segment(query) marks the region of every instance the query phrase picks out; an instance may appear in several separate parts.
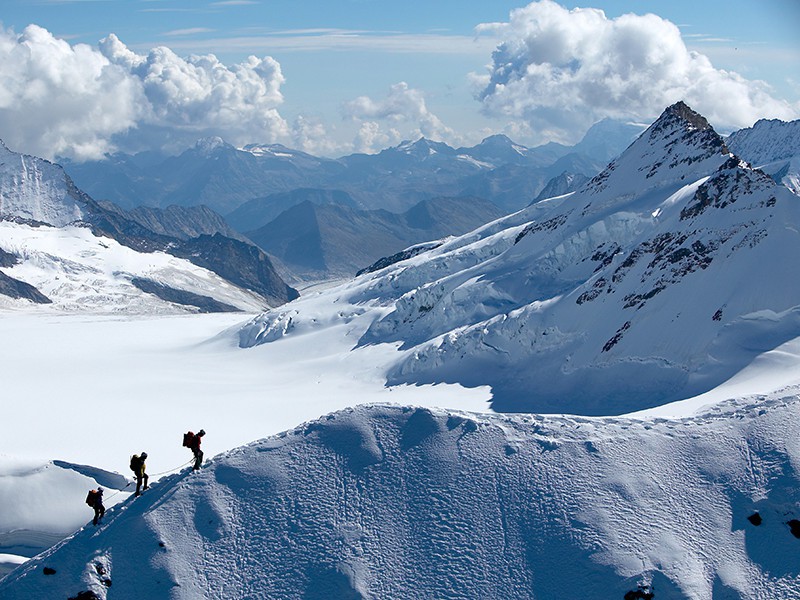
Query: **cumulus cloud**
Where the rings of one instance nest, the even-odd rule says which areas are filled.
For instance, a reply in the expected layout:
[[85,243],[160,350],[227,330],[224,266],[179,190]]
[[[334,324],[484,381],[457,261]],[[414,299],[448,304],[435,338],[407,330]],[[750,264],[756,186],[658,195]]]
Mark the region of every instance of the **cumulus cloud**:
[[240,64],[226,67],[214,55],[180,57],[166,47],[155,48],[144,56],[131,51],[113,34],[102,40],[97,48],[83,44],[71,45],[38,26],[30,25],[20,35],[0,29],[0,135],[11,148],[47,157],[97,158],[117,148],[127,150],[171,146],[177,148],[190,144],[199,137],[218,135],[235,144],[257,141],[272,142],[289,137],[290,129],[277,110],[283,99],[279,88],[284,81],[279,64],[270,57],[259,58],[252,56]]
[[[453,141],[456,136],[453,130],[448,127],[434,114],[427,107],[424,95],[421,91],[410,87],[406,82],[400,82],[391,86],[386,97],[380,100],[375,100],[367,96],[361,96],[345,104],[343,109],[346,117],[362,123],[355,141],[356,150],[363,152],[373,151],[396,141],[401,141],[400,137],[417,138],[421,136],[438,141]],[[381,120],[391,126],[387,129],[380,126]]]
[[479,25],[478,32],[499,36],[500,42],[493,54],[488,75],[474,77],[479,89],[477,96],[488,114],[525,119],[542,138],[571,142],[592,123],[604,117],[646,119],[657,116],[666,106],[683,99],[718,127],[731,128],[747,126],[762,117],[789,119],[798,117],[798,108],[773,97],[766,83],[747,80],[735,73],[714,68],[707,56],[688,50],[677,26],[653,14],[641,15],[628,14],[609,20],[601,10],[580,8],[568,10],[551,0],[540,0],[511,12],[509,22]]
[[291,134],[293,146],[313,155],[327,155],[344,154],[352,149],[349,145],[338,142],[330,133],[324,122],[318,118],[312,116],[300,115],[293,120]]

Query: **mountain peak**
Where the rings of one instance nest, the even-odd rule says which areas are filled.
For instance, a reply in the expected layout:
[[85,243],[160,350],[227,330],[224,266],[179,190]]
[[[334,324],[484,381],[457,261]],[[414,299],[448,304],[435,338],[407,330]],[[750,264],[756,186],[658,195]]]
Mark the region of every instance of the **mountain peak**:
[[659,120],[665,118],[676,119],[680,119],[691,125],[694,129],[701,130],[711,129],[711,126],[703,116],[693,110],[682,101],[680,101],[666,108]]
[[437,142],[421,136],[418,140],[414,141],[407,140],[400,143],[395,149],[406,154],[422,157],[436,154],[440,152],[450,152],[453,148],[442,142]]
[[483,145],[502,146],[512,146],[516,144],[506,135],[504,134],[494,134],[483,139],[479,145]]
[[235,148],[218,136],[209,136],[211,137],[201,138],[196,142],[194,148],[198,151],[204,154],[209,154],[220,148],[229,149],[233,149]]
[[632,198],[647,190],[679,185],[688,178],[697,178],[718,168],[728,157],[730,153],[724,142],[704,117],[694,111],[681,101],[664,110],[660,117],[602,172],[593,178],[588,185],[593,195],[600,195],[607,201],[615,202],[620,198]]

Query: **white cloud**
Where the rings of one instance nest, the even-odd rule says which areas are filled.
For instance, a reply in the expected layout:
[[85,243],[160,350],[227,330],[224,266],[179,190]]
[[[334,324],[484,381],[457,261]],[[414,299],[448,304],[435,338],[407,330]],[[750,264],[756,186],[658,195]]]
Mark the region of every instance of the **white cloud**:
[[47,157],[95,158],[111,150],[186,146],[201,136],[219,135],[235,145],[255,141],[269,142],[287,138],[291,131],[277,109],[283,100],[280,88],[284,80],[279,63],[270,57],[259,58],[251,56],[239,65],[225,66],[214,55],[179,57],[167,47],[157,47],[144,56],[131,51],[113,34],[101,41],[98,49],[84,44],[71,45],[38,26],[30,25],[20,35],[0,29],[0,136],[14,149]]
[[[346,117],[363,123],[357,135],[355,145],[359,151],[365,152],[383,147],[395,136],[391,133],[402,129],[405,137],[412,139],[422,136],[437,141],[452,142],[456,137],[455,133],[427,108],[424,94],[419,90],[410,88],[406,82],[400,82],[391,86],[388,94],[384,99],[376,101],[367,96],[361,96],[345,104],[343,109]],[[385,121],[393,125],[389,132],[381,131],[378,121]]]
[[327,155],[344,154],[351,150],[350,145],[342,145],[331,136],[326,126],[320,119],[302,115],[298,115],[293,122],[291,134],[293,147],[300,149],[313,155]]
[[182,36],[213,32],[213,29],[201,27],[193,28],[177,29],[165,32],[164,35],[169,36]]
[[658,115],[667,105],[683,99],[719,128],[746,127],[761,117],[797,118],[798,108],[774,97],[766,83],[746,80],[736,73],[714,68],[707,56],[688,50],[677,26],[653,14],[641,15],[628,14],[609,20],[600,9],[580,9],[568,10],[550,0],[540,0],[511,12],[509,22],[485,24],[478,27],[478,32],[499,36],[500,42],[493,54],[488,76],[474,76],[480,90],[477,95],[489,115],[525,119],[541,137],[571,142],[592,123],[604,117],[648,119]]

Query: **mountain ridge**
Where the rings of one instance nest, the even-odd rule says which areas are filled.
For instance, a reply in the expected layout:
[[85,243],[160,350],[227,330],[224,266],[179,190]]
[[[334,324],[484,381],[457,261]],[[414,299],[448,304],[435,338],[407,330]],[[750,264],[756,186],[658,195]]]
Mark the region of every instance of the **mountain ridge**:
[[797,397],[777,394],[766,398],[730,401],[695,417],[681,420],[587,419],[565,416],[468,414],[463,412],[377,405],[349,408],[216,457],[197,474],[185,470],[162,480],[143,495],[109,511],[103,528],[87,527],[10,574],[0,585],[3,598],[72,597],[81,592],[105,599],[110,588],[116,598],[280,597],[333,598],[404,597],[508,598],[579,597],[589,600],[629,597],[687,597],[709,600],[721,594],[789,600],[799,592],[791,523],[798,521],[797,473],[790,466],[798,457]]
[[[258,294],[264,304],[279,304],[297,297],[297,292],[280,279],[265,254],[253,246],[240,240],[223,238],[230,241],[223,244],[221,235],[190,238],[184,231],[184,240],[164,233],[157,233],[141,222],[131,218],[121,209],[101,205],[76,186],[61,166],[39,158],[16,154],[3,145],[0,149],[0,219],[31,223],[46,224],[57,229],[79,226],[89,227],[95,237],[107,236],[134,251],[142,253],[163,252],[184,258],[230,280],[235,280],[244,290]],[[5,273],[4,295],[14,298],[26,297],[42,304],[48,295],[36,294],[24,286],[28,283],[21,280],[12,285],[14,278]],[[151,290],[174,287],[166,281],[156,281],[146,287]],[[224,259],[214,255],[224,244],[225,250]],[[199,298],[194,290],[183,298]],[[206,300],[202,302],[207,306],[222,306]],[[12,265],[14,271],[24,270],[25,266]],[[251,308],[254,299],[250,297],[245,303]],[[174,289],[170,297],[179,298]],[[149,216],[159,221],[152,210]],[[194,209],[195,214],[202,209]]]

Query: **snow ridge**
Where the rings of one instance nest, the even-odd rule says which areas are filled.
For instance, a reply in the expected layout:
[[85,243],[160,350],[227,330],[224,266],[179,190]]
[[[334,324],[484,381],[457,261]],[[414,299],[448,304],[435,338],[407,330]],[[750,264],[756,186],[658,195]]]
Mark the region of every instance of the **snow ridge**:
[[726,141],[736,154],[771,175],[776,181],[781,183],[797,194],[800,194],[800,120],[785,122],[776,119],[768,120],[761,119],[751,128],[742,129],[731,134]]
[[[22,567],[0,583],[2,598],[72,597],[84,590],[103,598],[186,598],[577,598],[605,600],[641,590],[659,596],[707,600],[718,597],[789,599],[800,595],[793,523],[797,522],[800,481],[793,466],[800,461],[798,398],[794,392],[727,403],[704,415],[678,421],[487,415],[374,405],[348,409],[218,457],[196,476],[185,471],[160,482],[150,492],[113,510],[101,531],[90,527]],[[45,566],[56,571],[51,577],[41,574]]]

